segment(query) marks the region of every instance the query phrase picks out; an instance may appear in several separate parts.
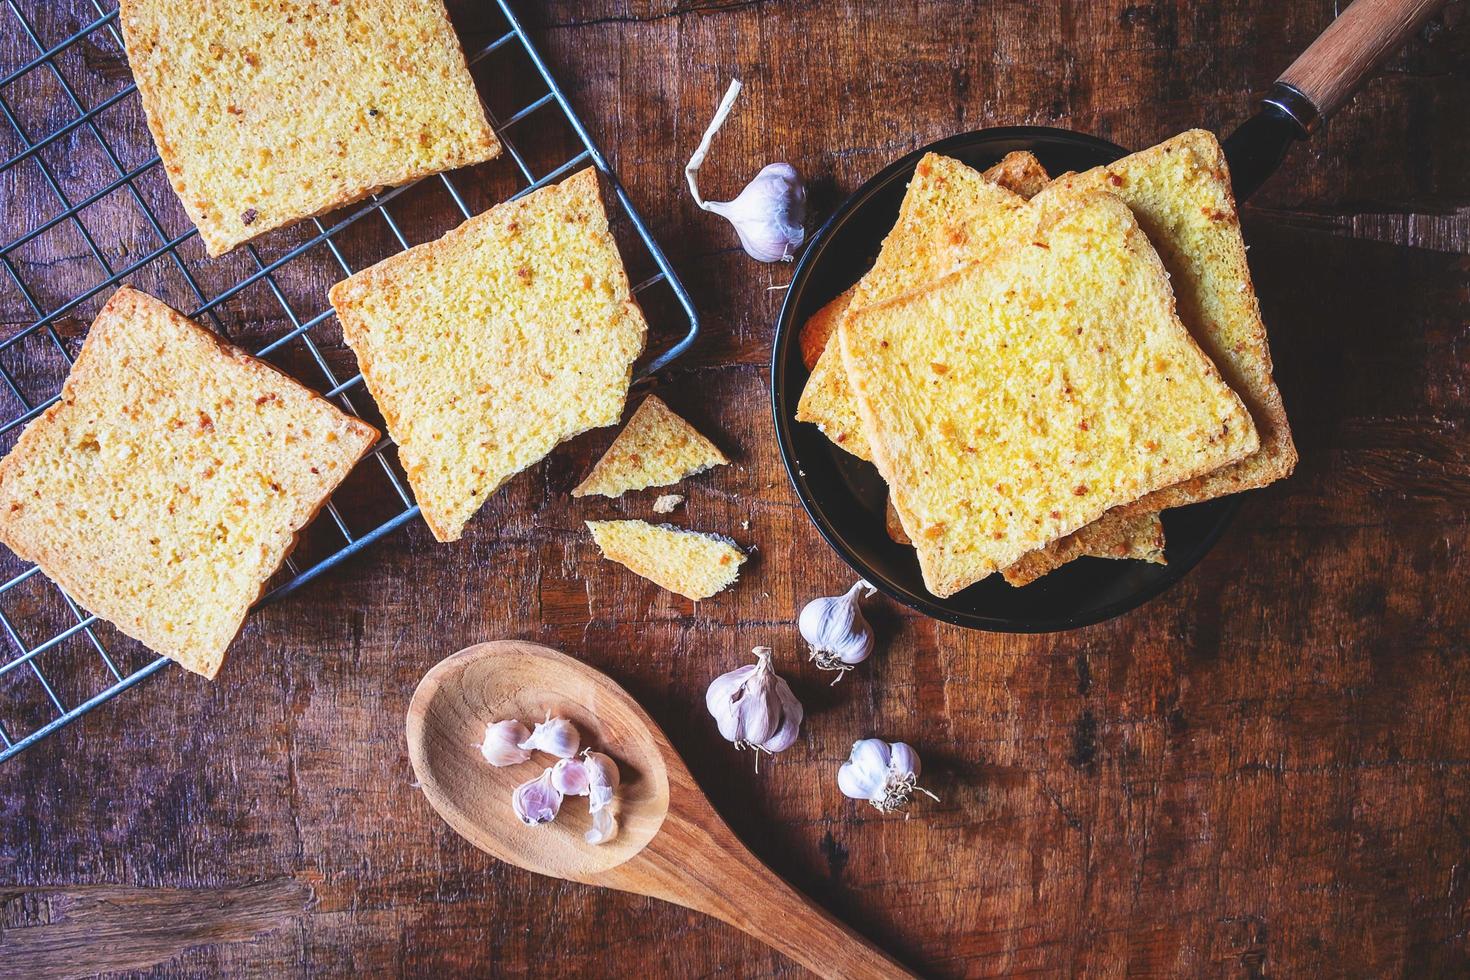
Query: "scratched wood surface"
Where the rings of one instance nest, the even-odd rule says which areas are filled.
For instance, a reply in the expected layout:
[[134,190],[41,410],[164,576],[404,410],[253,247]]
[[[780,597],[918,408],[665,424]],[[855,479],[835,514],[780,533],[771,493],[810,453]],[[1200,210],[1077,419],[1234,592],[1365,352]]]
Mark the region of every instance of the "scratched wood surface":
[[[765,390],[771,328],[789,270],[748,261],[725,224],[691,205],[679,171],[730,76],[748,86],[704,173],[705,192],[727,198],[764,162],[790,160],[809,178],[816,219],[888,161],[947,133],[1014,122],[1074,127],[1138,148],[1195,124],[1226,132],[1333,14],[1333,0],[1129,3],[561,0],[517,5],[684,276],[705,318],[698,348],[657,380],[657,391],[730,452],[736,464],[690,482],[680,522],[759,547],[736,590],[694,607],[599,559],[580,522],[595,515],[648,516],[648,500],[574,501],[566,494],[612,434],[584,436],[505,487],[456,546],[438,546],[418,523],[251,620],[215,684],[171,669],[0,768],[0,974],[38,976],[120,970],[165,977],[224,973],[590,976],[794,976],[798,969],[752,940],[679,908],[532,877],[474,852],[436,819],[412,784],[401,724],[416,679],[443,656],[480,639],[526,636],[588,660],[621,681],[665,728],[730,824],[781,874],[925,975],[1463,975],[1470,967],[1470,565],[1470,404],[1470,25],[1457,2],[1309,145],[1299,146],[1245,215],[1253,266],[1302,463],[1291,481],[1252,495],[1229,534],[1203,564],[1168,594],[1121,619],[1066,635],[1028,637],[962,632],[873,601],[880,652],[837,688],[802,663],[793,619],[807,598],[841,590],[852,577],[809,526],[778,464]],[[757,775],[719,739],[701,704],[706,682],[767,643],[809,709],[802,742]],[[916,744],[942,801],[895,820],[840,797],[833,777],[852,740],[873,734]],[[81,238],[56,236],[14,257],[22,272],[63,298],[90,261]],[[105,35],[59,64],[94,102],[127,83],[125,61]],[[89,221],[115,258],[149,247],[146,231],[106,201]],[[270,294],[253,292],[221,313],[234,336],[283,327]],[[53,88],[0,92],[41,134],[70,117]],[[50,203],[34,177],[0,187],[7,237]],[[22,3],[49,44],[84,22],[88,3]],[[61,179],[83,189],[101,163],[77,142],[49,157]],[[153,152],[135,112],[107,122],[130,167]],[[0,73],[26,61],[33,49],[0,9]],[[450,5],[469,45],[488,36],[483,4]],[[425,204],[402,215],[422,238],[448,227],[447,211]],[[318,296],[333,272],[325,256],[290,286]],[[31,319],[13,292],[0,291],[7,333]],[[506,175],[492,166],[469,181],[488,203]],[[186,251],[209,276],[233,270]],[[139,180],[166,212],[168,189]],[[42,374],[39,356],[12,369]]]

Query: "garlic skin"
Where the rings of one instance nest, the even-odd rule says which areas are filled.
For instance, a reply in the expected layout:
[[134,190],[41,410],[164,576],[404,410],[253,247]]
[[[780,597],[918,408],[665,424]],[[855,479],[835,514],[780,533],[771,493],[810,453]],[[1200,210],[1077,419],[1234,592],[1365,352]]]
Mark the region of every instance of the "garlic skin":
[[702,207],[727,219],[734,227],[747,254],[758,261],[767,263],[792,261],[805,236],[806,196],[805,189],[795,168],[788,163],[773,163],[764,167],[736,198],[728,202],[706,202]]
[[616,763],[612,758],[602,753],[587,749],[582,752],[582,765],[588,781],[589,809],[595,815],[611,807],[620,784],[620,773]]
[[706,693],[706,706],[716,721],[721,735],[740,749],[751,748],[773,754],[783,751],[796,742],[804,711],[787,682],[774,671],[770,647],[757,647],[752,650],[758,662],[721,675],[712,682]]
[[478,746],[484,759],[492,766],[501,767],[519,764],[528,761],[531,757],[532,752],[520,747],[520,743],[530,738],[530,733],[522,723],[512,718],[488,724],[483,742]]
[[551,780],[554,787],[565,796],[584,796],[589,795],[590,786],[587,768],[581,760],[562,758],[551,769]]
[[619,829],[619,822],[610,807],[592,811],[592,826],[584,835],[584,839],[588,844],[598,845],[606,843],[612,840],[617,836]]
[[702,197],[697,184],[697,174],[705,159],[713,139],[728,117],[742,86],[738,79],[732,81],[701,141],[684,169],[694,202],[701,208],[721,215],[733,224],[747,254],[761,262],[791,261],[805,237],[806,191],[795,168],[786,163],[770,163],[757,174],[734,200],[726,202],[708,202]]
[[516,816],[528,826],[537,826],[554,821],[559,811],[564,796],[552,785],[552,768],[547,768],[541,775],[518,786],[513,792],[511,802]]
[[803,608],[798,620],[799,631],[810,647],[810,659],[819,669],[838,671],[833,684],[842,678],[844,673],[868,658],[874,648],[874,633],[861,610],[860,599],[876,594],[876,589],[867,582],[860,580],[843,595],[814,599]]
[[938,797],[916,784],[921,770],[920,758],[912,747],[902,742],[889,743],[880,739],[870,738],[855,742],[848,761],[839,768],[837,779],[839,788],[845,796],[868,801],[883,814],[907,809],[914,792],[921,792],[938,802]]
[[519,748],[527,750],[539,750],[563,758],[570,758],[576,754],[580,744],[580,736],[574,724],[567,719],[559,716],[553,717],[548,710],[546,720],[537,724],[528,738],[519,743]]

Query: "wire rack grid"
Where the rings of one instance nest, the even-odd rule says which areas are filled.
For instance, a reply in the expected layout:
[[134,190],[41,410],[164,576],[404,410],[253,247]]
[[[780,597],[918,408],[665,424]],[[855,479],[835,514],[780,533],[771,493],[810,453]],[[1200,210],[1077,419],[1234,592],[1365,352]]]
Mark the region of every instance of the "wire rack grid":
[[[329,266],[332,281],[411,245],[403,216],[395,218],[388,206],[427,185],[448,198],[447,217],[454,224],[475,214],[469,184],[445,173],[375,195],[359,205],[241,247],[215,267],[206,262],[195,231],[169,194],[158,155],[132,162],[108,121],[117,112],[142,116],[132,78],[119,73],[112,91],[90,99],[83,90],[99,49],[108,49],[120,63],[122,46],[115,1],[94,0],[59,40],[48,42],[41,20],[54,18],[48,0],[5,0],[0,37],[24,45],[20,64],[0,65],[0,139],[0,213],[0,286],[18,300],[21,315],[8,314],[0,351],[0,449],[8,450],[23,427],[54,402],[84,331],[78,322],[125,282],[137,282],[228,337],[232,303],[262,289],[278,311],[270,319],[281,329],[245,345],[357,416],[375,412],[353,360],[339,358],[341,342],[325,335],[336,324],[321,283],[307,293],[314,305],[304,307],[293,269],[309,260]],[[169,661],[145,650],[84,609],[31,566],[25,568],[7,551],[0,591],[0,763],[160,670]],[[499,17],[468,56],[473,72],[497,79],[497,89],[514,72],[519,103],[485,109],[504,149],[511,201],[590,164],[600,169],[620,209],[612,215],[631,270],[628,243],[641,247],[645,271],[634,291],[646,307],[657,285],[682,332],[663,350],[640,363],[640,380],[669,364],[694,342],[700,325],[690,298],[649,229],[507,1],[498,0]],[[362,461],[347,482],[373,480],[376,489],[334,493],[260,603],[283,597],[419,515],[390,441],[385,439]],[[109,245],[89,210],[129,206],[143,248]],[[348,241],[371,218],[382,223],[375,233],[387,246],[359,261]],[[53,103],[44,134],[27,117],[26,107],[39,91]],[[54,203],[55,212],[13,206],[29,184]],[[547,129],[549,115],[569,131],[560,144],[526,136]],[[100,184],[76,191],[73,170],[102,171]],[[49,261],[28,261],[28,254],[65,233],[67,245],[39,249]],[[21,212],[36,218],[28,227],[12,227]],[[76,154],[77,141],[86,141],[87,154]]]

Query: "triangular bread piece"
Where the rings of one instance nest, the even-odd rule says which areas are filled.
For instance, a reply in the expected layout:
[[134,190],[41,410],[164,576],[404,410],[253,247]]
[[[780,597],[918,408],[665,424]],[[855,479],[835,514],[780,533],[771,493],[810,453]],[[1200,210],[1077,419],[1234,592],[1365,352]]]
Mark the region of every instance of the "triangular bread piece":
[[471,218],[439,239],[395,255],[335,285],[329,295],[369,389],[381,409],[427,523],[439,541],[457,541],[469,519],[507,479],[542,459],[559,443],[589,429],[618,423],[623,413],[633,362],[642,350],[646,329],[608,226],[595,171],[589,169]]
[[650,395],[643,402],[587,476],[571,493],[576,498],[595,494],[615,498],[628,491],[672,485],[689,476],[729,462],[716,446],[656,396]]
[[1106,193],[1084,196],[1026,237],[922,291],[847,316],[836,332],[877,464],[916,548],[926,585],[936,595],[949,596],[1035,549],[1151,492],[1243,458],[1259,446],[1251,417],[1175,316],[1173,295],[1163,265],[1127,207]]
[[268,365],[240,351],[147,294],[125,287],[114,294],[96,318],[56,403],[28,425],[0,466],[0,539],[56,582],[82,606],[155,651],[206,677],[215,676],[251,605],[292,548],[297,535],[378,438],[378,432]]
[[655,525],[639,520],[585,521],[605,558],[623,565],[639,575],[670,591],[696,601],[711,597],[734,583],[747,555],[729,539],[722,536],[685,530],[669,525]]

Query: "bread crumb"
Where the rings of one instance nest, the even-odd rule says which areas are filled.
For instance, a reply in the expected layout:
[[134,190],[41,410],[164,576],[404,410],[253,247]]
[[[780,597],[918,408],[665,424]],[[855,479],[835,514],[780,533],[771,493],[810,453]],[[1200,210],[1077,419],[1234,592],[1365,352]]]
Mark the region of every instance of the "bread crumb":
[[652,508],[655,513],[662,514],[668,514],[673,512],[678,506],[684,502],[685,496],[678,494],[665,494],[658,497],[655,501]]

